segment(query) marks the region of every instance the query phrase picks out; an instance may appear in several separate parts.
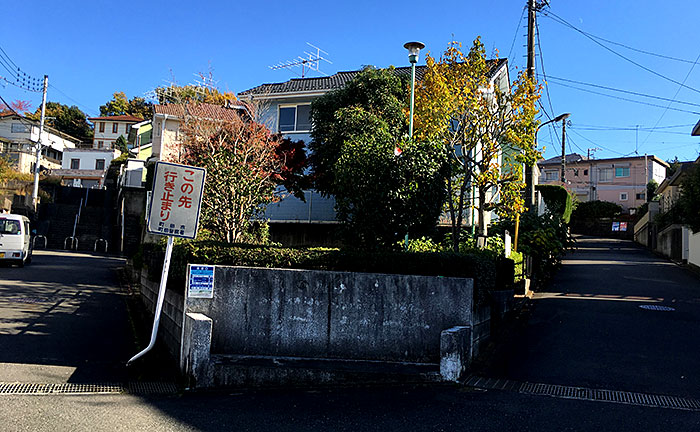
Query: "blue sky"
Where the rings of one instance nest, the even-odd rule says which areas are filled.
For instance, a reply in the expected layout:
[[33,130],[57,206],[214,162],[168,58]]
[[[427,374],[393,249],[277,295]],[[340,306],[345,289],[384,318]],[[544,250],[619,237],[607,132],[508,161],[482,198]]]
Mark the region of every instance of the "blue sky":
[[[124,91],[129,97],[145,95],[148,91],[173,80],[182,85],[196,81],[196,74],[212,68],[220,89],[238,92],[266,82],[283,82],[295,75],[287,70],[269,70],[269,66],[301,56],[310,42],[326,51],[332,64],[323,64],[321,70],[328,74],[369,64],[377,66],[408,65],[407,54],[401,45],[410,39],[425,42],[426,49],[437,56],[453,38],[467,46],[480,34],[489,54],[497,49],[501,57],[508,57],[513,73],[525,67],[526,21],[525,0],[419,2],[415,1],[292,2],[262,1],[140,2],[125,0],[120,2],[86,1],[55,2],[45,1],[12,2],[4,6],[3,25],[0,29],[0,45],[13,62],[32,77],[50,76],[49,100],[77,106],[94,116],[115,91]],[[567,150],[585,154],[588,148],[600,148],[594,153],[597,158],[649,153],[664,158],[696,159],[700,150],[700,139],[689,136],[693,124],[700,120],[700,65],[693,64],[700,56],[696,33],[700,4],[690,0],[670,2],[618,0],[576,2],[551,0],[548,11],[591,35],[638,49],[683,60],[677,61],[641,53],[597,39],[602,44],[633,61],[627,61],[550,16],[539,15],[541,56],[538,49],[538,72],[542,81],[542,64],[549,78],[549,99],[544,92],[542,103],[550,116],[571,112]],[[548,158],[560,152],[560,128],[543,128],[538,136]],[[41,95],[1,85],[0,94],[5,100],[28,100],[37,108]],[[635,92],[679,101],[685,104],[621,93],[572,81]],[[590,91],[660,105],[656,107],[595,94]]]

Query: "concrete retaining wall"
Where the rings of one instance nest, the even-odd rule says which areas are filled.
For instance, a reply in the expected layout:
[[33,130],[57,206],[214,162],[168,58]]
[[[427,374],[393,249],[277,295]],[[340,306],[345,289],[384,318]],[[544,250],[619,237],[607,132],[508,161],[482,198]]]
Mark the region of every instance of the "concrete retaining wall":
[[215,354],[268,355],[422,362],[438,362],[440,355],[440,333],[454,326],[468,326],[472,324],[473,283],[472,279],[377,274],[253,268],[216,266],[214,299],[186,299],[186,313],[201,313],[214,321],[211,350]]
[[[181,350],[182,329],[183,321],[183,308],[184,300],[182,295],[166,289],[166,291],[159,328],[158,337],[163,341],[174,358],[179,359]],[[159,283],[148,280],[146,271],[145,270],[136,274],[136,280],[140,280],[140,290],[142,301],[152,316],[155,312],[155,308],[158,295]]]

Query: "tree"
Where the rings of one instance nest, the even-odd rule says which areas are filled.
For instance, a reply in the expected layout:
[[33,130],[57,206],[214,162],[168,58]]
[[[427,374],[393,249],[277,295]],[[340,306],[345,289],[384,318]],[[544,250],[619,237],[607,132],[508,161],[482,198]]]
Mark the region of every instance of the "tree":
[[407,130],[407,87],[392,71],[366,68],[342,89],[326,94],[313,102],[311,111],[313,122],[311,150],[311,164],[315,187],[323,194],[335,197],[337,218],[344,223],[346,237],[350,244],[366,247],[389,247],[407,233],[420,234],[433,229],[439,215],[444,197],[443,167],[444,162],[440,148],[423,141],[412,142],[405,137]]
[[5,103],[0,103],[0,112],[9,111],[13,111],[19,114],[29,111],[31,108],[31,102],[27,101],[19,100],[20,99],[10,102],[9,106],[4,104]]
[[673,160],[668,160],[667,163],[669,164],[669,168],[667,168],[666,177],[670,177],[674,175],[682,165],[681,161],[679,160],[677,156],[675,156]]
[[[45,124],[53,128],[76,138],[84,142],[92,142],[93,130],[87,120],[87,115],[76,106],[70,106],[55,102],[47,102],[46,107],[46,114]],[[39,122],[41,115],[40,106],[33,114],[25,113],[26,117]]]
[[[204,227],[210,229],[216,239],[227,242],[237,242],[250,229],[251,221],[263,211],[265,205],[280,200],[283,192],[276,186],[286,183],[290,189],[295,190],[294,177],[298,178],[306,167],[303,154],[303,143],[291,143],[282,139],[281,135],[272,133],[266,126],[242,115],[236,115],[232,121],[215,120],[186,115],[183,130],[184,134],[182,162],[207,169],[207,178],[203,197],[202,222]],[[190,102],[185,111],[190,107],[197,102]]]
[[676,205],[680,213],[682,221],[690,227],[694,233],[700,232],[700,163],[696,163],[686,172],[681,182],[681,191],[679,199]]
[[[483,45],[478,37],[466,55],[462,52],[460,42],[451,42],[439,60],[426,56],[427,70],[417,89],[415,122],[418,138],[440,143],[449,162],[447,209],[451,219],[453,247],[457,251],[464,212],[471,205],[478,209],[479,236],[484,239],[487,234],[485,212],[495,210],[501,217],[513,217],[525,210],[520,191],[524,188],[522,165],[533,165],[540,156],[535,146],[534,139],[537,122],[534,117],[538,111],[535,106],[541,89],[521,72],[509,90],[505,91],[489,82],[487,62]],[[472,185],[477,193],[471,194]]]
[[647,202],[658,201],[658,196],[656,193],[656,189],[657,191],[659,184],[655,181],[657,180],[652,179],[647,183],[646,188],[646,194]]
[[129,153],[128,152],[128,143],[126,138],[122,135],[121,135],[115,140],[114,144],[114,148],[120,150],[121,154]]
[[134,97],[129,100],[124,92],[115,92],[112,99],[104,105],[100,106],[100,116],[106,116],[129,115],[144,119],[148,119],[152,117],[152,104],[141,97]]

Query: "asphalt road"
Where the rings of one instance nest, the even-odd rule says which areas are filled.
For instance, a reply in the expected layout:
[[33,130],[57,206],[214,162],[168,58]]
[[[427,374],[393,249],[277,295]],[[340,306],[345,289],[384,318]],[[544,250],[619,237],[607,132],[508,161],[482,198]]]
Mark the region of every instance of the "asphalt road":
[[125,378],[125,361],[135,352],[134,337],[129,323],[123,291],[119,287],[115,269],[125,264],[123,259],[94,255],[55,251],[35,250],[32,264],[23,267],[0,267],[0,382],[40,382],[44,383],[119,382]]
[[[555,384],[700,398],[700,277],[627,241],[578,238],[578,251],[567,256],[547,292],[537,293],[532,300],[530,316],[526,326],[502,345],[486,375],[536,383]],[[642,305],[670,307],[673,311],[645,310]]]
[[[137,430],[198,431],[530,431],[700,431],[700,412],[538,396],[498,390],[483,391],[456,385],[435,385],[422,387],[344,388],[325,390],[302,390],[232,391],[214,394],[187,393],[164,397],[121,395],[0,395],[0,431],[133,431]],[[700,278],[673,264],[654,256],[628,242],[581,239],[578,251],[569,256],[547,292],[535,295],[522,326],[514,329],[497,347],[489,367],[479,372],[512,380],[642,392],[700,398],[700,376],[697,372],[700,336]],[[123,362],[134,353],[133,334],[127,319],[123,292],[119,289],[114,270],[124,262],[114,258],[58,252],[38,251],[33,264],[25,268],[0,268],[0,382],[114,382],[124,378]],[[643,310],[640,305],[673,306],[673,311]]]

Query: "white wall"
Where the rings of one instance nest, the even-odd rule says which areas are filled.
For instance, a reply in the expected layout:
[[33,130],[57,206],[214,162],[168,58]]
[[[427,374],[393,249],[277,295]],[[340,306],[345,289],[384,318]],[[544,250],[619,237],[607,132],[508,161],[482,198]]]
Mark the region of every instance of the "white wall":
[[70,149],[65,151],[63,155],[62,166],[63,169],[71,169],[71,159],[80,159],[80,165],[79,169],[86,170],[94,170],[98,159],[105,159],[105,171],[113,159],[118,156],[119,151],[87,149]]
[[688,262],[696,266],[700,267],[700,232],[693,234],[691,230],[689,237],[689,241]]
[[[25,124],[32,121],[26,120],[23,122],[16,118],[6,118],[1,120],[0,121],[0,137],[18,141],[23,140],[27,140],[35,142],[38,141],[39,133],[39,125],[27,125],[29,130],[26,132],[12,132],[12,124]],[[45,129],[42,135],[42,143],[51,147],[58,151],[62,151],[67,148],[76,148],[76,143],[51,132]]]

